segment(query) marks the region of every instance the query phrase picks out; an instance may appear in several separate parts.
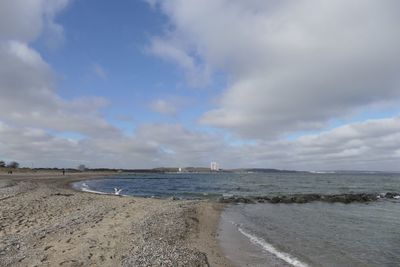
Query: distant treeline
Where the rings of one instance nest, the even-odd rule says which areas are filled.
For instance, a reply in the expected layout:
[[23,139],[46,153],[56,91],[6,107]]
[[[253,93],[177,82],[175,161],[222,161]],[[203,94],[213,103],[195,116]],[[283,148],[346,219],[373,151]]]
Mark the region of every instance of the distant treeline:
[[[186,167],[182,168],[174,167],[161,167],[149,169],[127,169],[105,168],[89,168],[82,164],[75,168],[60,168],[56,167],[48,168],[30,168],[26,167],[20,168],[20,164],[15,161],[7,162],[0,160],[0,168],[15,169],[19,169],[27,171],[58,171],[63,172],[63,171],[71,173],[87,171],[94,172],[107,172],[130,173],[160,173],[183,172],[195,173],[199,172],[204,173],[216,172],[206,167]],[[218,172],[243,172],[266,173],[295,173],[299,171],[287,170],[283,170],[268,168],[239,168],[235,169],[224,170],[220,169]]]
[[268,168],[246,168],[242,169],[235,169],[231,171],[240,172],[248,172],[265,173],[297,173],[300,171],[290,170],[283,170]]
[[8,163],[4,162],[6,161],[0,160],[0,168],[8,168],[15,169],[19,168],[19,163],[15,161],[12,161]]

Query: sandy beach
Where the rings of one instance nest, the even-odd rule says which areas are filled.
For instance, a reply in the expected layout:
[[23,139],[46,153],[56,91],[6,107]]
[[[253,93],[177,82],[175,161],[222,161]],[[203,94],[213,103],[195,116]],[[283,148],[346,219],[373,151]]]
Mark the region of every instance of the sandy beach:
[[109,173],[85,173],[67,174],[63,176],[59,173],[46,173],[17,173],[10,175],[0,172],[0,266],[232,266],[221,253],[216,234],[222,204],[206,201],[184,201],[102,195],[77,191],[72,189],[69,184],[74,181],[89,179],[110,175]]

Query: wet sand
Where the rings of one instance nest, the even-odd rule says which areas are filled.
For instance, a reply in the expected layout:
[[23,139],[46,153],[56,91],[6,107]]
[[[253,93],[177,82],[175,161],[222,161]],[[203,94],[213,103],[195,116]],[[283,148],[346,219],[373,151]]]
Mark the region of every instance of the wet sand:
[[82,173],[62,175],[58,173],[16,173],[11,176],[0,172],[0,266],[232,266],[222,254],[216,235],[220,215],[223,205],[209,201],[198,201],[164,200],[92,194],[74,190],[68,185],[74,181],[103,177],[111,173]]

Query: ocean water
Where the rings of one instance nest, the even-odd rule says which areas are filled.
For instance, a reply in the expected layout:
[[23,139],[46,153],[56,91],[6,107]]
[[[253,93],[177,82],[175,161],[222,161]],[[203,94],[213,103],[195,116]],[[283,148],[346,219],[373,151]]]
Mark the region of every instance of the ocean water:
[[[400,199],[381,199],[375,202],[343,204],[315,202],[303,204],[248,204],[230,205],[221,216],[219,238],[223,249],[229,259],[238,266],[400,266]],[[78,189],[114,194],[114,188],[122,189],[121,194],[149,197],[212,198],[234,195],[243,196],[269,196],[295,194],[308,194],[371,193],[400,192],[400,174],[391,173],[231,173],[197,174],[193,173],[181,173],[177,174],[130,174],[106,179],[83,181],[73,184]]]

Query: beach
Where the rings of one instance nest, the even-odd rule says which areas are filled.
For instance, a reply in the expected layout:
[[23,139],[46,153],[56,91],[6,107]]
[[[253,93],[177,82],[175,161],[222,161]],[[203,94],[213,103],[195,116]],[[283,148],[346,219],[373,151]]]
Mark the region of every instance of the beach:
[[109,176],[116,173],[73,173],[64,175],[54,172],[0,174],[0,261],[2,266],[231,266],[221,251],[217,237],[217,229],[223,205],[209,200],[195,200],[197,201],[128,197],[96,194],[74,190],[70,186],[71,182]]

